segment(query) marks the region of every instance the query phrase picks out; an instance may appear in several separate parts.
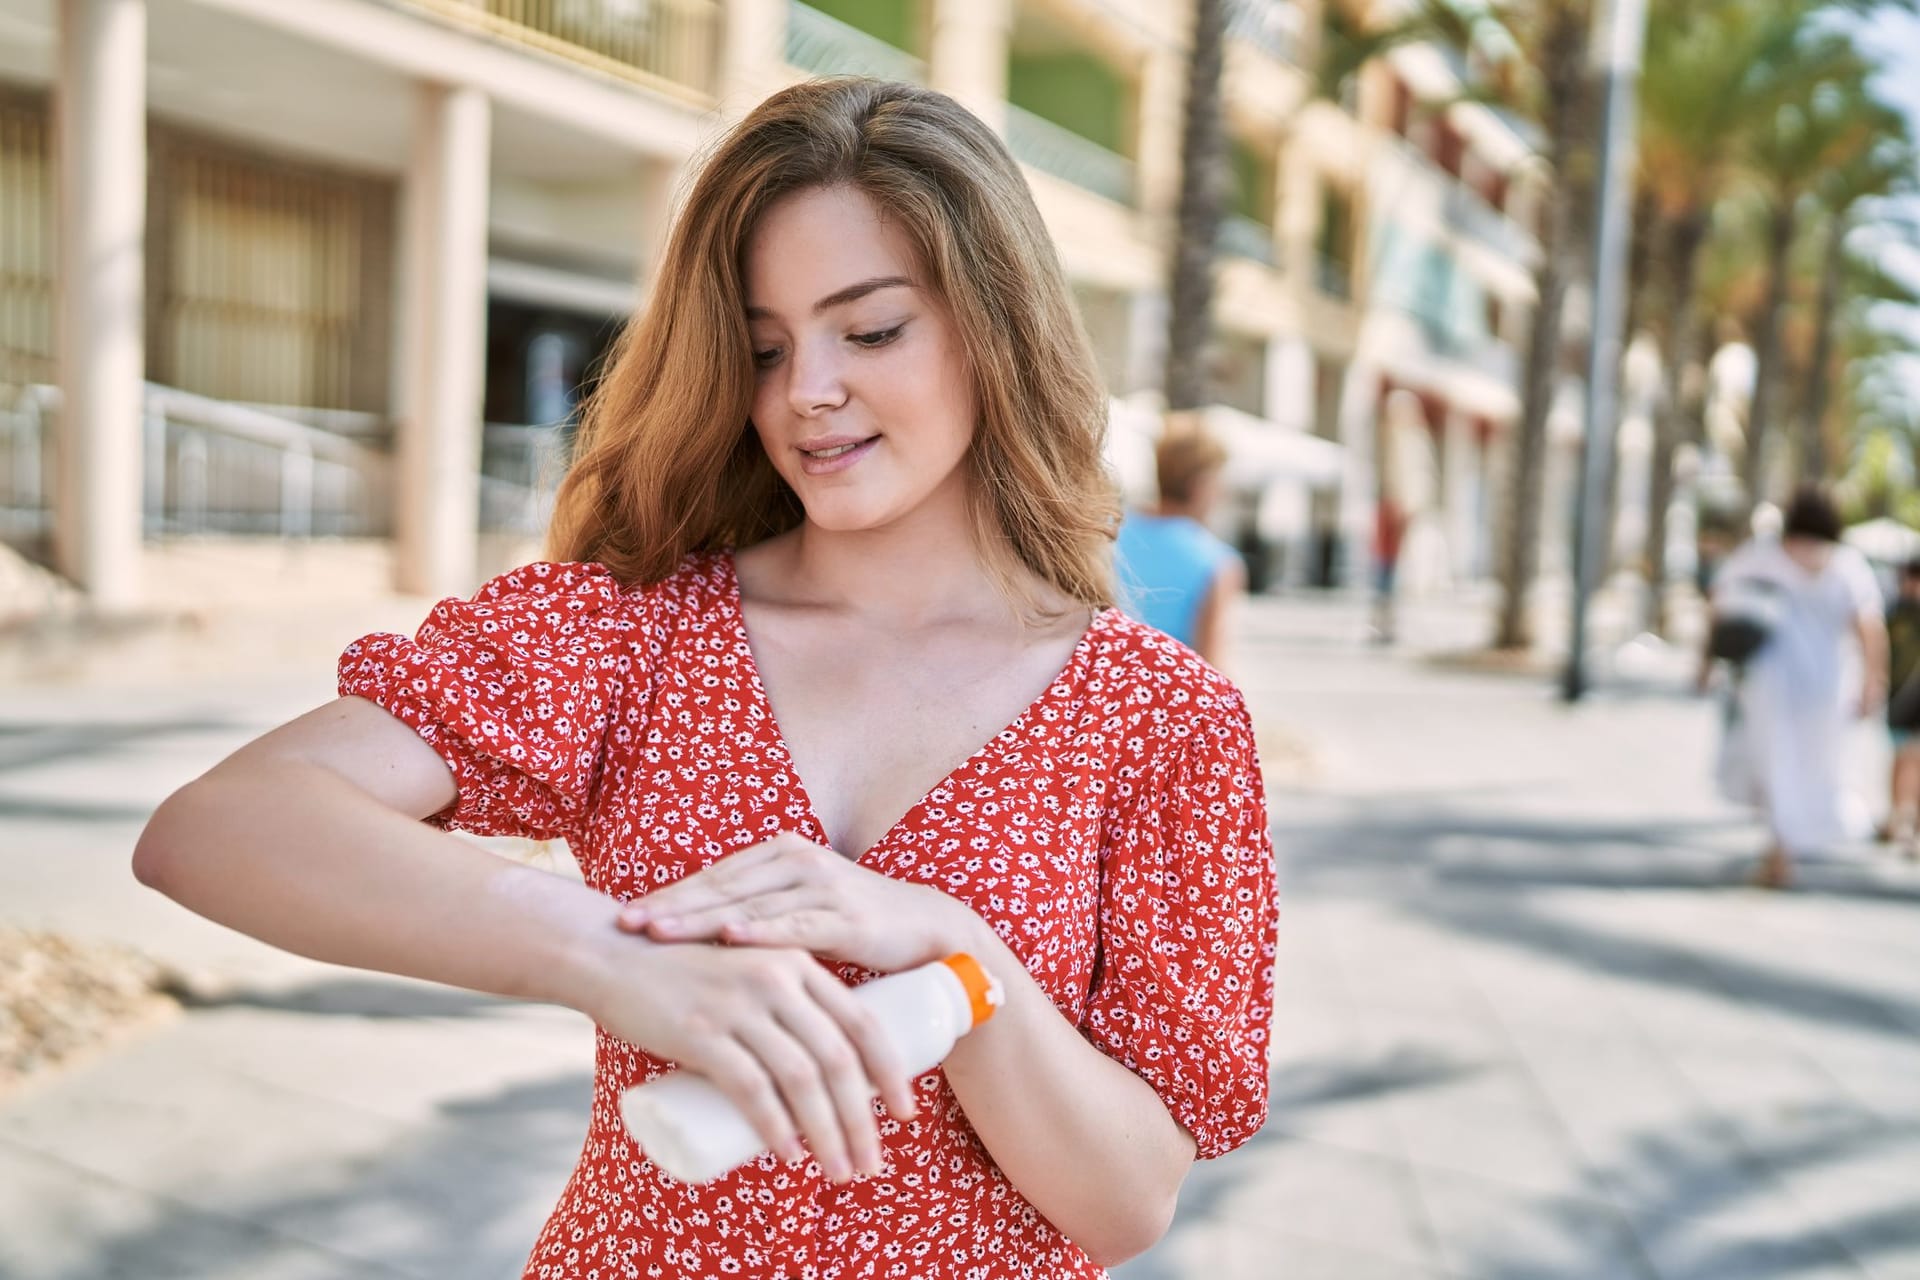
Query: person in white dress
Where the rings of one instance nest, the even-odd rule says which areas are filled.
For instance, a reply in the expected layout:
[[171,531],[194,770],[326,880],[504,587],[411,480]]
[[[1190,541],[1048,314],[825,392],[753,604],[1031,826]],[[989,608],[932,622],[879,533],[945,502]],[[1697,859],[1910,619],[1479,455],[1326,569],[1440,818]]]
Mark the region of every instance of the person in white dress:
[[1865,799],[1847,785],[1844,770],[1848,724],[1877,710],[1886,695],[1887,646],[1883,597],[1871,567],[1859,552],[1840,543],[1841,520],[1830,498],[1815,488],[1801,489],[1787,510],[1779,539],[1757,537],[1733,552],[1715,577],[1711,600],[1717,617],[1758,594],[1772,600],[1767,639],[1743,665],[1737,684],[1737,715],[1729,730],[1741,739],[1729,745],[1746,761],[1744,799],[1763,811],[1769,830],[1769,845],[1751,881],[1776,889],[1791,883],[1793,857],[1819,853],[1870,834],[1871,823]]

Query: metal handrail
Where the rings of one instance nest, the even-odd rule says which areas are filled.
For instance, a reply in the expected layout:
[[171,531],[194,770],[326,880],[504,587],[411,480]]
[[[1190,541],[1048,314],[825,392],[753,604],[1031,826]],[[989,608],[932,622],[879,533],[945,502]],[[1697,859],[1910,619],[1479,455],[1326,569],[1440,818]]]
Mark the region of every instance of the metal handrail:
[[925,83],[928,65],[921,59],[798,0],[789,0],[785,60],[792,66],[819,74],[863,74],[881,79]]
[[286,451],[304,453],[316,459],[373,470],[389,465],[388,453],[334,433],[252,407],[242,406],[155,383],[146,383],[144,399],[146,417],[158,417],[181,426],[211,431],[228,437]]
[[[393,466],[386,450],[255,407],[239,405],[148,382],[142,394],[142,530],[150,537],[181,533],[269,533],[287,537],[386,532],[390,505],[385,497]],[[22,388],[9,413],[0,414],[0,438],[5,438],[6,486],[0,493],[0,537],[29,540],[47,531],[47,465],[56,437],[49,427],[63,402],[57,386],[37,384]]]
[[1007,142],[1014,155],[1027,164],[1121,204],[1132,205],[1135,197],[1135,167],[1133,161],[1034,113],[1009,103],[1007,107]]

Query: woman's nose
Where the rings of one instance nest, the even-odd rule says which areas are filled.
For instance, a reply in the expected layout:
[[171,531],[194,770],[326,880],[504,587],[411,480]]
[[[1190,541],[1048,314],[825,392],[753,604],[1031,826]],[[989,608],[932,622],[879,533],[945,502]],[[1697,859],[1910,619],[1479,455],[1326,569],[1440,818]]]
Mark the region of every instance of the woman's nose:
[[839,407],[845,403],[846,397],[841,356],[830,343],[796,344],[791,360],[788,393],[791,406],[797,414],[810,415]]

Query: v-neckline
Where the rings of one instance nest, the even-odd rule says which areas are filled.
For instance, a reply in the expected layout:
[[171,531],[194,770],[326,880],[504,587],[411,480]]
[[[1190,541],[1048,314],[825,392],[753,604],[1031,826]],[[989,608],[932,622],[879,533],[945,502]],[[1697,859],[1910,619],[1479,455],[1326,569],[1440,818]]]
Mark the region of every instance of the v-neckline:
[[[1030,721],[1044,709],[1061,686],[1075,680],[1100,631],[1114,610],[1111,606],[1097,610],[1061,668],[1014,719],[989,737],[925,791],[857,856],[838,851],[858,865],[870,866],[876,853],[890,843],[925,806],[1011,736],[1016,742]],[[756,702],[766,722],[778,760],[789,776],[814,837],[831,848],[830,837],[780,725],[779,716],[763,680],[749,634],[734,552],[730,549],[720,556],[725,575],[722,594],[728,609],[738,651],[741,655],[750,698]]]

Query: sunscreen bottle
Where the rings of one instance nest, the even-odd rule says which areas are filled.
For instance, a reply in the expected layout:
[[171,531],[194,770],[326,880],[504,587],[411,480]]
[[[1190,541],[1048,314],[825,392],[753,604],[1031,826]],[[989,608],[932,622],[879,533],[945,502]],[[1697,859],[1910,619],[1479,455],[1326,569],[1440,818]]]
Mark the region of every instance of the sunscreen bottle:
[[[622,1114],[629,1131],[645,1155],[669,1175],[684,1182],[705,1184],[766,1150],[766,1144],[741,1111],[717,1088],[696,1073],[678,1070],[627,1090],[622,1100]],[[960,953],[915,968],[871,980],[851,990],[876,1016],[910,1079],[937,1067],[961,1036],[988,1019],[1005,998],[1002,989],[971,955]]]

